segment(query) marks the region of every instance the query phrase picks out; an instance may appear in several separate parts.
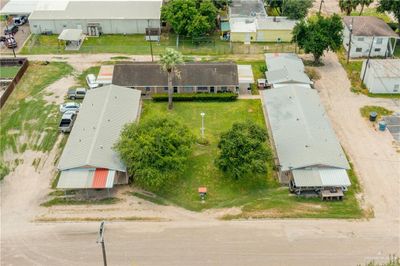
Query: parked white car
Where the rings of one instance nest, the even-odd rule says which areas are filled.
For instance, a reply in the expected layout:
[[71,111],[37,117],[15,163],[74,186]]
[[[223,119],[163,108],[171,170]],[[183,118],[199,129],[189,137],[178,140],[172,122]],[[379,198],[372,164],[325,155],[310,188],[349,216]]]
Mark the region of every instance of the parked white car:
[[90,89],[93,89],[99,87],[99,85],[96,81],[96,76],[93,74],[88,74],[86,77],[86,81],[88,86],[89,86]]
[[60,107],[60,111],[61,113],[65,113],[67,111],[73,111],[78,112],[80,108],[80,104],[79,103],[71,102],[66,102],[68,103],[61,104]]

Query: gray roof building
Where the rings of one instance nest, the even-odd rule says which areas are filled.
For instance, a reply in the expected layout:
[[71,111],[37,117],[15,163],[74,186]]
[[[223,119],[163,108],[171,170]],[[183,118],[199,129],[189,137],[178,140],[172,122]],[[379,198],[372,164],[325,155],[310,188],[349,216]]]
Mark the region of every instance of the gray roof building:
[[311,80],[309,78],[305,73],[301,71],[297,71],[294,66],[292,66],[288,65],[281,69],[274,70],[272,71],[268,71],[265,73],[267,80],[269,84],[284,84],[291,83],[312,84]]
[[258,17],[267,17],[267,14],[264,5],[263,1],[259,0],[233,0],[229,7],[229,14],[230,18],[245,17],[245,18]]
[[[179,77],[174,76],[173,83],[174,86],[238,86],[238,70],[236,64],[229,62],[222,62],[220,63],[187,63],[177,66],[177,70],[179,71]],[[168,77],[166,72],[162,70],[159,64],[155,63],[134,63],[130,64],[117,64],[114,68],[112,84],[129,87],[163,87],[168,86]]]
[[135,121],[139,117],[141,95],[140,91],[113,85],[109,85],[88,91],[85,97],[73,128],[62,154],[58,166],[58,170],[65,170],[84,167],[103,168],[125,172],[126,168],[113,147],[118,139],[123,126],[127,123]]
[[343,20],[348,29],[353,21],[353,26],[352,24],[353,31],[353,35],[358,36],[373,36],[380,37],[384,36],[391,37],[399,37],[383,20],[373,16],[344,16]]
[[329,121],[316,90],[295,85],[291,85],[277,89],[264,90],[262,95],[265,105],[267,115],[280,164],[281,170],[284,171],[318,166],[332,168],[349,169],[349,164]]
[[292,53],[268,53],[264,54],[267,67],[268,71],[271,71],[281,69],[284,67],[288,67],[291,70],[304,71],[304,65],[302,61],[296,54]]

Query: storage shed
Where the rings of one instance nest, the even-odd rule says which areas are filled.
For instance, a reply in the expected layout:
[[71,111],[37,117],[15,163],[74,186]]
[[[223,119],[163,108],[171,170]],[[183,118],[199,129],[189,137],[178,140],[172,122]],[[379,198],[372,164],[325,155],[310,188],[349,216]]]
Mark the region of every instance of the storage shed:
[[321,194],[325,190],[330,191],[332,190],[341,192],[346,191],[350,183],[346,170],[350,169],[348,162],[339,142],[331,126],[327,115],[318,96],[318,92],[312,89],[295,85],[291,85],[277,89],[273,89],[261,91],[263,101],[268,125],[272,137],[271,141],[275,149],[277,157],[276,163],[279,168],[279,179],[282,184],[288,184],[291,191],[300,194],[304,192],[312,192]]
[[379,94],[400,94],[400,59],[373,59],[368,61],[366,59],[363,63],[362,68],[360,75],[360,79],[364,78],[363,82],[368,89],[370,93]]
[[68,0],[64,6],[60,6],[59,9],[43,9],[36,7],[29,17],[31,33],[40,34],[44,32],[50,32],[55,34],[59,34],[65,29],[82,29],[84,33],[90,36],[97,36],[101,34],[144,34],[147,28],[160,28],[160,11],[163,0],[118,0],[114,1],[110,0]]
[[141,96],[140,91],[113,85],[109,85],[100,88],[88,91],[83,101],[81,108],[62,154],[58,166],[61,173],[57,186],[60,189],[100,189],[111,188],[117,184],[128,184],[128,177],[126,167],[113,148],[119,137],[124,124],[136,121],[139,117],[141,106]]

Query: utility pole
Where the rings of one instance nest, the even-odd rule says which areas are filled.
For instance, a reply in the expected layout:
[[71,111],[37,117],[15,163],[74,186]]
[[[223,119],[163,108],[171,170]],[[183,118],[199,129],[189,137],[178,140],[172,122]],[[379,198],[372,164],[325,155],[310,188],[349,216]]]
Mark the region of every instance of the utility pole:
[[150,32],[150,27],[149,22],[150,20],[149,19],[147,20],[148,24],[148,29],[147,27],[148,36],[150,44],[151,56],[152,62],[154,62],[153,52],[152,43]]
[[368,57],[366,61],[362,78],[362,84],[364,81],[365,77],[367,68],[369,63],[372,50],[374,42],[375,35],[374,37],[373,35],[372,41],[370,47],[369,54],[368,52]]
[[319,15],[321,14],[322,5],[324,2],[324,0],[321,0],[319,8],[318,16]]
[[104,237],[104,233],[105,229],[104,224],[106,222],[102,221],[100,225],[99,234],[99,240],[98,238],[97,243],[101,243],[104,266],[107,266],[106,252],[105,248]]
[[349,28],[350,33],[349,34],[348,52],[347,55],[347,65],[349,62],[349,60],[351,48],[352,35],[353,29],[353,25],[354,19],[353,17],[350,25]]

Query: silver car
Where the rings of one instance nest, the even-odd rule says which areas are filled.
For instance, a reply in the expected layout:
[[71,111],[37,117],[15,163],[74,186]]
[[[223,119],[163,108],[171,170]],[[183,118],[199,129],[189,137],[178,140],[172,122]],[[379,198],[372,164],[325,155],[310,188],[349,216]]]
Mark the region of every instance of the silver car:
[[67,111],[73,111],[78,112],[80,108],[80,104],[79,103],[71,102],[66,102],[68,103],[61,104],[60,107],[60,111],[61,113],[65,113]]

